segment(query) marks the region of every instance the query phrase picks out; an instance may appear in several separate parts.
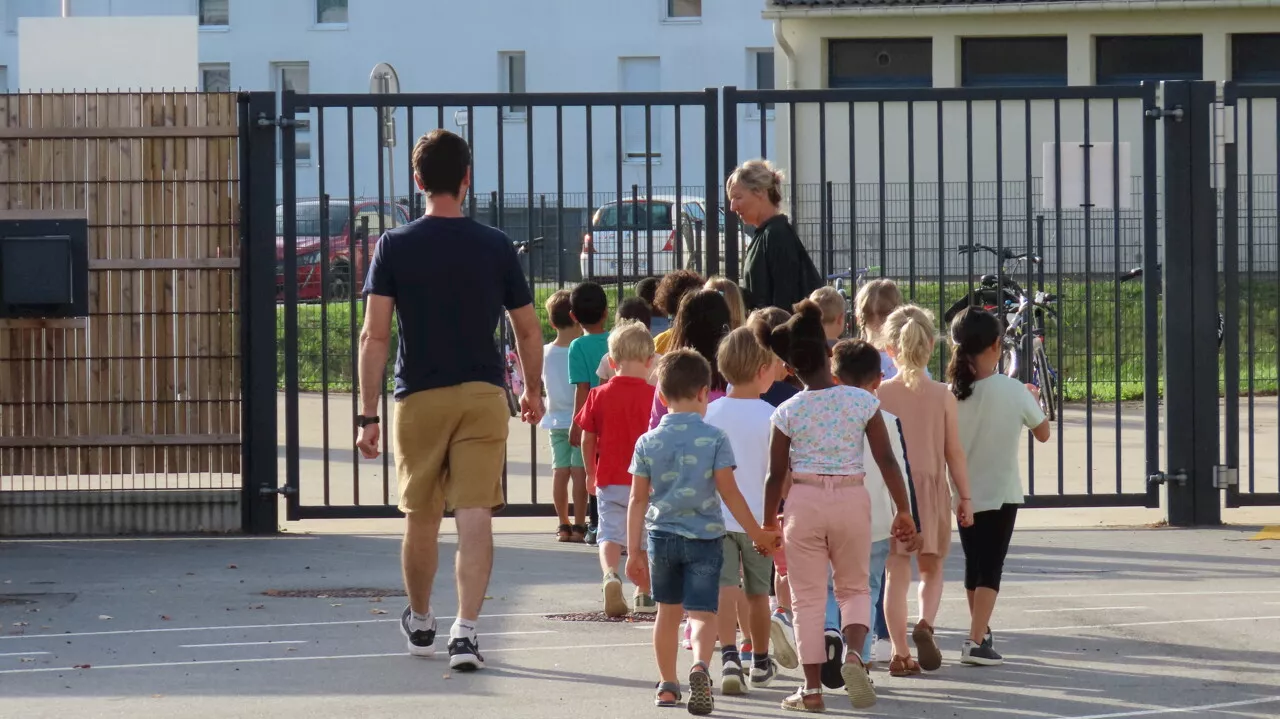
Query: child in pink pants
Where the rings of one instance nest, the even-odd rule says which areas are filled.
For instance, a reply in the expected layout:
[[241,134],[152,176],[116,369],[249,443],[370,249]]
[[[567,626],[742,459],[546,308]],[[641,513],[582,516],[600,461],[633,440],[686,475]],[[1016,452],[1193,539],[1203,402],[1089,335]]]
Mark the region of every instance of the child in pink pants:
[[[868,444],[897,507],[892,533],[902,541],[911,541],[915,531],[906,489],[875,396],[860,388],[837,385],[831,373],[831,350],[824,333],[820,308],[808,299],[796,306],[797,314],[770,334],[770,347],[794,369],[806,389],[780,405],[774,413],[770,466],[765,491],[765,517],[775,517],[785,491],[788,469],[792,477],[783,519],[798,648],[805,675],[805,685],[782,701],[782,708],[795,711],[823,711],[821,668],[826,658],[824,631],[828,568],[834,569],[835,594],[846,623],[842,630],[848,650],[841,672],[849,698],[857,710],[875,705],[875,692],[858,651],[867,636],[871,599],[867,586],[871,547],[869,495],[863,485],[864,442]],[[862,342],[868,361],[880,362],[877,350]]]

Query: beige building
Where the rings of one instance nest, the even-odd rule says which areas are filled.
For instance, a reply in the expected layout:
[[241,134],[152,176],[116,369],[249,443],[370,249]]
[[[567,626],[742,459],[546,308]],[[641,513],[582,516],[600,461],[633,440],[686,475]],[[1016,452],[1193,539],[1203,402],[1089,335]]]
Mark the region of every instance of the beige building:
[[[777,107],[776,160],[801,187],[793,213],[816,245],[821,216],[822,180],[834,183],[829,236],[836,252],[847,251],[849,230],[855,213],[859,247],[878,247],[882,229],[889,247],[901,249],[907,233],[916,247],[938,247],[938,214],[947,217],[942,245],[952,247],[967,237],[971,212],[977,241],[994,244],[999,203],[1006,245],[1028,242],[1027,193],[1031,194],[1032,215],[1047,214],[1053,231],[1055,160],[1062,157],[1062,206],[1068,222],[1064,242],[1083,245],[1085,192],[1093,209],[1090,243],[1094,249],[1092,270],[1113,267],[1118,244],[1121,265],[1137,260],[1140,241],[1144,125],[1157,127],[1157,178],[1162,174],[1162,123],[1143,118],[1140,81],[1201,80],[1280,84],[1280,0],[768,0],[763,16],[775,22],[777,86],[798,89],[851,88],[865,91],[848,100]],[[1254,144],[1244,134],[1248,109],[1240,107],[1240,171],[1251,153],[1259,206],[1266,201],[1270,263],[1275,259],[1276,102],[1253,100]],[[1041,88],[1099,86],[1114,96],[1052,100]],[[979,95],[939,101],[921,92],[904,99],[903,94],[928,88],[974,88]],[[1233,116],[1219,108],[1215,113],[1215,157],[1231,135]],[[1064,260],[1064,271],[1083,271],[1083,252]],[[856,184],[857,206],[848,202],[850,179]],[[930,272],[929,256],[920,256],[917,271]],[[794,158],[791,152],[792,117],[796,128]],[[1084,179],[1085,152],[1092,180]],[[940,179],[945,203],[938,201]]]

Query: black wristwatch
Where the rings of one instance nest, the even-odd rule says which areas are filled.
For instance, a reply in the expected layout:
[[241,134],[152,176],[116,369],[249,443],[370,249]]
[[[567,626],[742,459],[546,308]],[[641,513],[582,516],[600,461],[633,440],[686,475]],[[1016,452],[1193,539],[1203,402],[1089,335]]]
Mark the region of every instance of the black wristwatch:
[[372,416],[356,415],[356,424],[358,428],[363,428],[373,424],[379,424],[381,419],[377,416]]

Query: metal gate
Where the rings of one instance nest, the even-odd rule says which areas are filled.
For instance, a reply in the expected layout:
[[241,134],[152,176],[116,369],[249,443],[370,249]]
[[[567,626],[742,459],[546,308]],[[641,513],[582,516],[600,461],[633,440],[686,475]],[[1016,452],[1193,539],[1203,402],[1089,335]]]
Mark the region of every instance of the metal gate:
[[[1229,506],[1280,504],[1275,394],[1280,363],[1277,236],[1278,86],[1226,86],[1224,116],[1215,115],[1214,83],[1181,82],[1123,87],[794,90],[619,94],[283,95],[279,117],[260,108],[272,97],[259,93],[246,119],[266,135],[279,128],[281,196],[271,290],[263,276],[267,184],[258,175],[275,162],[256,145],[248,213],[258,245],[249,244],[247,331],[266,345],[265,313],[279,323],[279,407],[284,417],[281,489],[258,459],[263,504],[285,493],[289,519],[396,516],[389,432],[378,462],[359,461],[354,446],[356,337],[362,317],[361,287],[368,249],[385,227],[421,212],[413,187],[409,156],[414,136],[452,121],[475,149],[471,214],[529,246],[527,271],[539,311],[551,292],[588,276],[608,284],[612,310],[639,277],[689,265],[736,279],[747,236],[732,213],[721,212],[722,179],[743,157],[772,157],[788,173],[787,211],[823,272],[850,271],[895,278],[909,300],[931,308],[940,318],[986,274],[1054,297],[1040,328],[1047,370],[1023,378],[1048,382],[1056,408],[1051,443],[1021,448],[1029,507],[1159,507],[1164,497],[1173,524],[1217,523],[1223,489]],[[504,481],[510,516],[551,516],[551,476],[543,432],[514,423]],[[259,401],[262,433],[276,410]],[[1219,297],[1224,343],[1215,355]],[[1007,253],[1035,255],[1040,263],[1012,261]],[[947,349],[942,342],[934,376],[943,372]],[[384,394],[383,421],[395,406]],[[263,349],[247,344],[259,365]]]
[[[410,94],[390,95],[282,94],[280,118],[282,203],[277,210],[278,311],[283,331],[279,362],[283,381],[284,471],[289,519],[398,517],[392,427],[395,405],[385,387],[382,398],[382,455],[377,461],[361,460],[355,448],[357,338],[364,317],[361,289],[371,250],[383,230],[421,214],[421,200],[414,185],[411,155],[415,137],[436,128],[452,129],[467,137],[473,148],[473,187],[496,189],[470,193],[468,208],[471,217],[503,230],[527,248],[527,273],[541,318],[547,296],[584,274],[607,279],[614,293],[610,308],[638,276],[680,265],[694,257],[711,273],[719,270],[719,223],[703,221],[719,213],[717,92],[568,94]],[[513,421],[502,485],[508,502],[503,516],[554,516],[545,432]],[[609,248],[583,242],[594,233],[614,238]],[[298,190],[313,174],[315,196]],[[654,184],[655,171],[666,172],[673,182]],[[368,155],[377,152],[376,173],[370,177]]]

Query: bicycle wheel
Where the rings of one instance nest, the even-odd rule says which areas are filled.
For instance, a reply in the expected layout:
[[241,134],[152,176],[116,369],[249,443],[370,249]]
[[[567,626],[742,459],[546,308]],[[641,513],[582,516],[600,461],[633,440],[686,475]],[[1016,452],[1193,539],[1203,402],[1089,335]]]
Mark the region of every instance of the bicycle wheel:
[[1052,421],[1056,419],[1057,412],[1056,377],[1053,373],[1049,364],[1047,356],[1042,344],[1037,343],[1033,363],[1033,367],[1036,383],[1040,390],[1040,396],[1039,403],[1048,420]]

